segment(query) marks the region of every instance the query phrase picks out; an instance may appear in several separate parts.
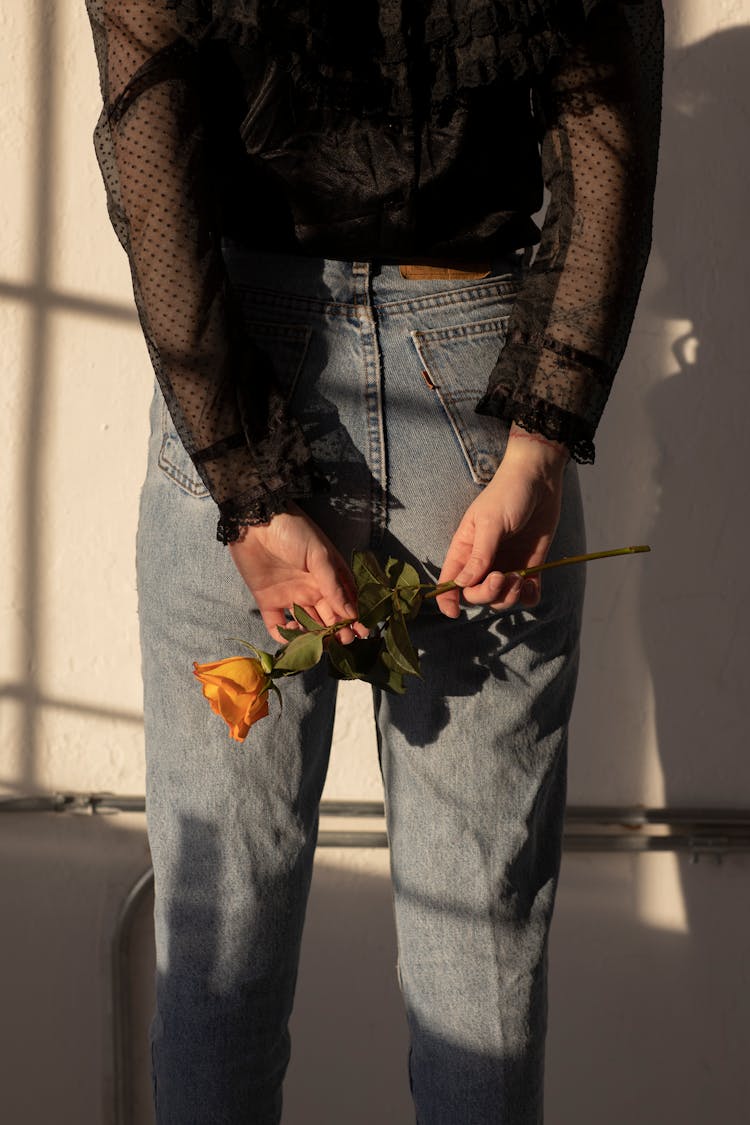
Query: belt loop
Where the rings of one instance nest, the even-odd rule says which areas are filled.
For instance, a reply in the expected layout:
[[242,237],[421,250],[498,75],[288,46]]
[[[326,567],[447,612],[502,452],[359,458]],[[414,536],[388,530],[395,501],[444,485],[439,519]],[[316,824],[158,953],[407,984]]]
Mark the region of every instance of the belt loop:
[[372,265],[370,262],[356,261],[352,263],[352,276],[354,284],[353,288],[356,303],[366,305],[370,304],[370,289],[372,273]]

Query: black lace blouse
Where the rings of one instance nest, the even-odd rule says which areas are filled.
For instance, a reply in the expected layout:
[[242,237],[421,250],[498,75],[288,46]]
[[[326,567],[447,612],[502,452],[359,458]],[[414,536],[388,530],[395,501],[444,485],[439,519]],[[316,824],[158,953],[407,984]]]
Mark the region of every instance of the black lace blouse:
[[[130,261],[136,303],[153,365],[177,431],[220,510],[219,539],[231,541],[242,525],[262,522],[316,485],[307,443],[243,330],[221,257],[221,238],[228,235],[252,247],[350,260],[485,261],[522,246],[540,245],[515,303],[507,338],[477,409],[566,443],[576,461],[593,461],[593,437],[629,333],[649,250],[660,119],[663,31],[661,0],[358,0],[275,0],[87,0],[105,103],[94,134],[111,220]],[[542,205],[544,184],[551,195],[541,234],[530,218]]]

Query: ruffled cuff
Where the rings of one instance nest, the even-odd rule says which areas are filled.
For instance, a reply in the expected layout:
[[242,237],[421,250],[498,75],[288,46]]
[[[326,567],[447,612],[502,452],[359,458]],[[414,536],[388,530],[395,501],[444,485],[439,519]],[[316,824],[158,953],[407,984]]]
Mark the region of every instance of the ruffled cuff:
[[270,493],[259,500],[244,502],[240,500],[227,501],[219,505],[220,516],[217,526],[216,539],[224,545],[238,541],[245,527],[267,524],[274,515],[287,510],[288,502],[290,498],[286,492],[281,493]]
[[331,489],[327,478],[318,472],[312,469],[296,478],[294,483],[273,491],[267,490],[260,496],[256,494],[242,496],[222,502],[218,505],[220,516],[217,526],[216,539],[224,545],[238,541],[242,536],[243,528],[268,524],[274,515],[287,511],[290,502],[308,496],[325,494]]
[[581,464],[593,464],[595,459],[595,449],[593,441],[594,429],[590,423],[548,401],[537,399],[519,401],[503,393],[488,392],[475,407],[476,413],[495,417],[509,424],[514,423],[524,429],[565,445],[569,451],[572,459]]

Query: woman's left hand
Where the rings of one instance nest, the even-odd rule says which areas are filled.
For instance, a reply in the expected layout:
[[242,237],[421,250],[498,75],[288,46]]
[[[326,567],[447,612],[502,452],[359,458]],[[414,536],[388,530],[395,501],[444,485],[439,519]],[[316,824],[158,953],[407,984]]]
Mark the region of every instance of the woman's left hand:
[[[230,544],[228,548],[234,563],[253,596],[269,634],[279,644],[285,643],[278,627],[288,626],[287,613],[296,602],[317,621],[325,625],[356,617],[356,588],[350,569],[337,549],[320,528],[296,504],[289,502],[287,511],[274,515],[268,524],[248,527],[238,541]],[[358,622],[339,631],[338,640],[347,644],[357,636],[368,636],[368,630]]]
[[570,455],[564,446],[514,426],[511,430],[505,455],[492,480],[468,508],[452,539],[438,582],[455,581],[462,589],[451,590],[436,599],[439,608],[446,616],[456,618],[460,612],[460,596],[469,604],[488,604],[494,609],[506,609],[519,602],[526,607],[537,605],[541,595],[541,575],[521,579],[510,572],[543,563],[556,530],[560,514],[564,468]]

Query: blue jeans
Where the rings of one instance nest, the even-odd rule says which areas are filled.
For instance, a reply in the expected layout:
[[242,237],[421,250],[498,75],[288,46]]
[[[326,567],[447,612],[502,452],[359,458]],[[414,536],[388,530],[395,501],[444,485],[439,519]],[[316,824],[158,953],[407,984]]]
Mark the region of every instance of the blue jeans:
[[[238,651],[231,637],[269,645],[259,614],[224,547],[215,541],[216,510],[183,450],[157,391],[153,404],[149,468],[142,495],[138,541],[138,574],[145,692],[148,824],[156,887],[157,1009],[152,1028],[155,1096],[159,1125],[271,1125],[281,1118],[281,1085],[290,1052],[288,1026],[338,684],[318,667],[283,683],[284,709],[258,724],[239,748],[206,704],[191,671],[193,660],[211,661]],[[565,794],[566,729],[575,686],[583,581],[582,568],[564,568],[546,575],[539,608],[498,613],[478,606],[450,621],[429,603],[412,628],[422,655],[423,680],[410,679],[405,697],[373,692],[387,818],[399,953],[398,972],[411,1031],[410,1076],[419,1125],[529,1125],[541,1122],[546,1004],[546,949],[559,865]],[[300,502],[344,553],[364,547],[410,559],[428,582],[435,580],[458,520],[499,464],[507,434],[502,423],[473,413],[500,347],[522,268],[513,254],[480,281],[405,280],[396,267],[251,254],[227,244],[225,258],[253,340],[269,359],[310,439],[317,464],[330,480],[330,493]],[[584,548],[576,468],[566,470],[563,513],[551,557]]]

